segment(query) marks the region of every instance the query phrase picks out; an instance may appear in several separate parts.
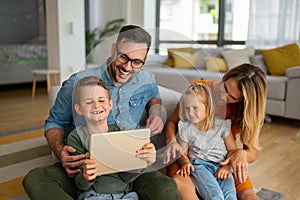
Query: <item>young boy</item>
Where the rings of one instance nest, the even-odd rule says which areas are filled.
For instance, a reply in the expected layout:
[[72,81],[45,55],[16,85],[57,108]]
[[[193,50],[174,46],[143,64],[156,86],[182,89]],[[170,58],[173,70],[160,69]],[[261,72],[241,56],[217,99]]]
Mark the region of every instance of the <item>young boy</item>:
[[[67,144],[75,148],[76,150],[75,155],[86,154],[86,159],[84,165],[80,166],[81,172],[75,176],[75,182],[80,194],[78,199],[89,199],[90,197],[94,199],[96,195],[98,199],[130,199],[134,200],[139,199],[137,195],[132,189],[132,181],[140,174],[123,172],[97,176],[97,162],[89,157],[89,142],[90,134],[123,130],[123,128],[117,125],[109,125],[107,122],[107,118],[112,107],[112,101],[110,95],[109,87],[100,79],[94,76],[87,76],[78,81],[74,88],[75,102],[74,108],[77,114],[83,116],[85,120],[85,126],[80,126],[75,129],[68,135]],[[146,155],[147,164],[150,165],[155,162],[155,148],[152,143],[148,143],[136,152],[138,157],[143,157]]]

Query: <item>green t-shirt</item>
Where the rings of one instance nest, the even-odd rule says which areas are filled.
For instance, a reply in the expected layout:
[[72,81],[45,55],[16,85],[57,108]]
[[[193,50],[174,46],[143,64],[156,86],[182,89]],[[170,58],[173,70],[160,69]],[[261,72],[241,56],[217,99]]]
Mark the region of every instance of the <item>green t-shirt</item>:
[[[140,174],[138,173],[122,172],[104,175],[98,176],[93,181],[89,181],[85,180],[81,171],[75,178],[75,183],[80,192],[83,190],[87,190],[91,188],[97,192],[97,193],[116,194],[116,193],[129,192],[132,190],[132,183]],[[71,132],[68,136],[67,141],[67,145],[74,147],[76,151],[74,155],[84,154],[89,151],[89,145],[90,135],[88,132],[87,128],[83,126],[79,126]],[[109,129],[108,132],[118,131],[125,130],[117,125],[109,125]],[[82,169],[83,165],[78,168]]]

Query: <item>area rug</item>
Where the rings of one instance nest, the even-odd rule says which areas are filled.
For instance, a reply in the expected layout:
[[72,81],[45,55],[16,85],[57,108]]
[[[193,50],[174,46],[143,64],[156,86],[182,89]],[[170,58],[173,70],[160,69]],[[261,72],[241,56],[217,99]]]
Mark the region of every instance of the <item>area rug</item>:
[[[261,188],[257,193],[257,197],[258,196],[260,200],[281,200],[285,199],[286,195],[285,194],[281,194],[281,193],[270,190],[265,188]],[[14,198],[11,198],[11,200],[29,200],[29,199],[26,194],[25,194],[18,196]]]
[[[0,133],[0,200],[30,200],[23,189],[21,184],[24,176],[27,174],[30,169],[40,166],[47,165],[53,163],[52,157],[46,141],[43,135],[43,129],[40,127],[34,127],[29,129],[23,130],[23,132],[19,131],[3,133]],[[260,200],[281,200],[285,199],[286,195],[264,188],[256,188],[255,190]]]
[[260,200],[281,200],[285,199],[286,195],[285,194],[281,194],[281,193],[270,190],[265,188],[262,188],[256,193]]
[[39,127],[31,127],[31,128],[20,130],[8,132],[4,132],[0,133],[0,161],[0,200],[15,199],[28,199],[22,186],[22,181],[25,175],[32,169],[36,167],[47,165],[53,163],[51,152],[43,135],[43,128]]

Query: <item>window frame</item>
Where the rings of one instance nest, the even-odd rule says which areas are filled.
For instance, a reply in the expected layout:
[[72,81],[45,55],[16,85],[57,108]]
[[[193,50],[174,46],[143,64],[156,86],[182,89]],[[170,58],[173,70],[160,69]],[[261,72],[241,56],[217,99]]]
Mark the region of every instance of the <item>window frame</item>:
[[245,45],[246,41],[232,40],[227,40],[223,37],[225,37],[224,33],[225,27],[225,8],[226,0],[219,0],[219,14],[218,29],[217,40],[175,40],[177,41],[171,40],[160,40],[160,36],[159,32],[160,26],[160,10],[161,0],[156,0],[156,15],[155,24],[157,28],[155,32],[155,39],[156,37],[155,44],[155,50],[157,54],[159,50],[159,45],[163,43],[166,44],[199,44],[206,45],[204,44],[211,45],[215,45],[218,47],[222,47],[226,45]]

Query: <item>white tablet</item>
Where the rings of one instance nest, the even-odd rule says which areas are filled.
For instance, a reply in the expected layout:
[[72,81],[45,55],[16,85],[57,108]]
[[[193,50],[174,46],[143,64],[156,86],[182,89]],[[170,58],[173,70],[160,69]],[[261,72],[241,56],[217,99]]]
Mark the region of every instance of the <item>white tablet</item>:
[[142,129],[120,131],[104,133],[91,134],[90,141],[90,151],[91,157],[97,161],[99,170],[98,171],[98,175],[108,174],[113,173],[132,170],[139,169],[147,167],[147,162],[136,157],[136,151],[142,147],[145,144],[150,142],[150,128]]

